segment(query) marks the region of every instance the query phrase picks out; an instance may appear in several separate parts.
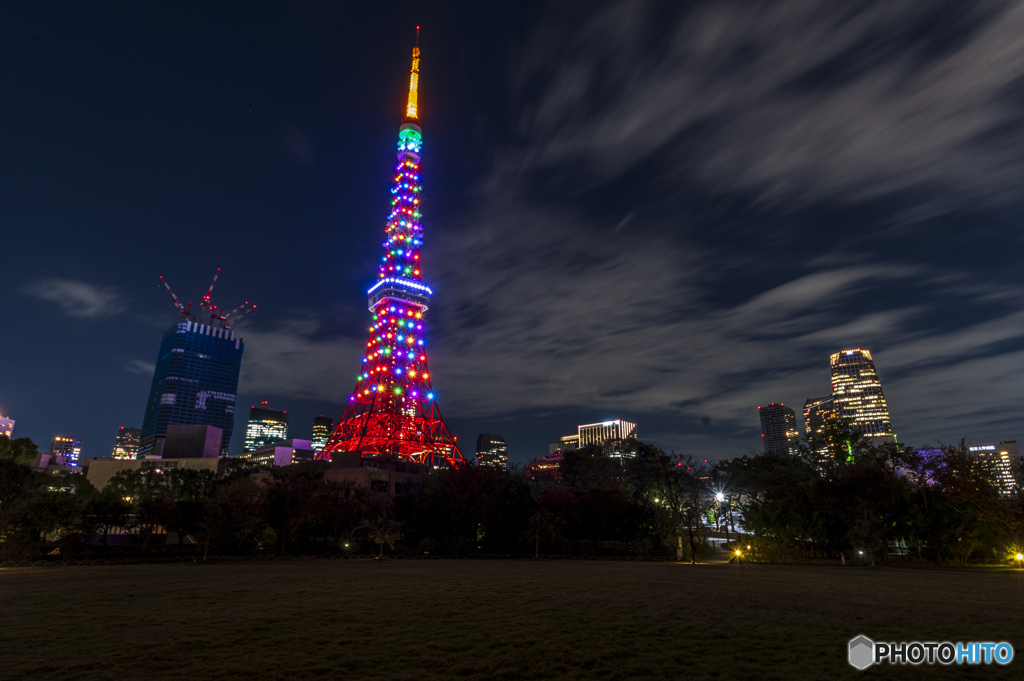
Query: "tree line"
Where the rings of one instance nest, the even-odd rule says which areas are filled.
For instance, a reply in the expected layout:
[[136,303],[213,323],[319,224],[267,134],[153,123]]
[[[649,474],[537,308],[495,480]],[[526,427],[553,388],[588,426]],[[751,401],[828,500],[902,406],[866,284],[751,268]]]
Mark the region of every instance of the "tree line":
[[743,559],[777,562],[822,559],[878,561],[1000,562],[1019,549],[1024,528],[1024,501],[1020,494],[999,495],[988,468],[959,445],[940,448],[928,456],[895,444],[875,445],[842,428],[832,429],[791,456],[750,455],[718,463],[637,443],[626,458],[595,445],[565,454],[556,477],[532,479],[522,471],[470,466],[424,472],[419,483],[391,496],[351,482],[325,479],[326,462],[265,469],[243,459],[221,459],[217,470],[122,470],[100,491],[79,474],[57,477],[34,472],[27,463],[36,447],[24,439],[0,442],[0,560],[19,560],[51,554],[65,559],[126,553],[139,556],[176,551],[190,556],[268,554],[533,555],[663,557],[694,561],[710,551],[709,538],[730,541]]

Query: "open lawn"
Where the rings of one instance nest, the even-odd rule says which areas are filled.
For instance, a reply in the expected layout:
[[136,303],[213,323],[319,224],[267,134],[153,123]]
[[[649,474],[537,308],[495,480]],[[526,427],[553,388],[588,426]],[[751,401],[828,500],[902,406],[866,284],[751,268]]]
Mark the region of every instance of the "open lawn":
[[[1024,678],[1024,576],[1015,572],[649,563],[485,560],[381,561],[310,560],[298,561],[86,567],[0,570],[0,678],[5,679],[432,679],[618,679],[673,678],[770,679],[907,678]],[[846,663],[846,642],[861,632],[874,640],[1009,641],[1019,658],[1007,666],[877,667],[859,673]]]

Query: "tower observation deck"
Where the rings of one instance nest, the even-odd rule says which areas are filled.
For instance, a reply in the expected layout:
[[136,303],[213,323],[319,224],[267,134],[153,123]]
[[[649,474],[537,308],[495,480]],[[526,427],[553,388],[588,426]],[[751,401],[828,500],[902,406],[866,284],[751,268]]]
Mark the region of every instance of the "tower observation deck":
[[391,209],[387,219],[377,281],[367,291],[371,323],[361,367],[344,415],[317,458],[327,461],[333,452],[358,452],[365,458],[388,455],[431,466],[462,466],[465,461],[453,437],[444,424],[432,386],[426,351],[426,316],[433,292],[424,279],[420,260],[422,244],[420,164],[422,145],[418,100],[420,51],[418,45],[413,49],[409,91],[405,115],[399,128],[397,162],[393,176]]

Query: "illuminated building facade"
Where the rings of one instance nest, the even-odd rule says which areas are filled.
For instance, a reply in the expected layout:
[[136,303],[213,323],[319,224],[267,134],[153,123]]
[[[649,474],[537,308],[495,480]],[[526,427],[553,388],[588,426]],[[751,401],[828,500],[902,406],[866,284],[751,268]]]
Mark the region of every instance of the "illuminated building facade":
[[274,466],[278,467],[310,462],[315,459],[315,453],[311,448],[311,440],[292,439],[281,442],[277,442],[247,453],[243,456],[253,462],[265,466]]
[[183,320],[167,330],[162,339],[142,429],[139,455],[150,455],[158,448],[157,440],[165,439],[168,425],[211,425],[222,430],[221,454],[226,456],[234,424],[234,410],[241,360],[245,344],[231,330]]
[[834,418],[835,412],[832,396],[816,398],[808,398],[805,403],[804,410],[804,420],[806,432],[809,439],[815,439],[821,436],[826,425]]
[[799,434],[797,428],[795,410],[782,404],[772,403],[764,407],[758,407],[762,431],[764,453],[783,455],[796,455],[799,450]]
[[69,436],[62,435],[53,438],[50,448],[50,453],[63,456],[68,466],[78,467],[81,450],[81,442],[76,438]]
[[1010,496],[1016,493],[1022,481],[1018,480],[1014,474],[1015,465],[1020,459],[1020,451],[1019,444],[1015,441],[1011,440],[1005,442],[977,444],[968,446],[970,453],[986,463],[991,473],[993,481],[1001,496]]
[[321,415],[313,418],[313,425],[311,441],[311,446],[312,450],[318,453],[323,449],[334,429],[334,422],[333,418]]
[[550,480],[561,480],[562,474],[560,467],[564,457],[562,452],[557,452],[544,457],[538,457],[531,459],[524,468],[524,475],[528,478],[535,481]]
[[0,436],[4,436],[11,438],[15,421],[15,420],[8,418],[0,416]]
[[507,444],[501,436],[497,435],[485,433],[478,435],[476,446],[476,456],[474,460],[474,464],[479,467],[492,467],[507,470],[508,463]]
[[141,436],[141,428],[134,428],[121,426],[116,437],[112,455],[116,459],[135,459],[139,451]]
[[857,348],[833,353],[830,358],[832,379],[832,397],[835,417],[866,437],[892,437],[893,433],[887,405],[870,352],[865,349]]
[[393,457],[428,466],[463,466],[465,460],[442,418],[433,387],[427,361],[427,314],[433,293],[422,273],[421,251],[424,241],[421,208],[420,166],[423,138],[418,111],[420,52],[417,46],[413,51],[406,111],[398,132],[397,161],[393,175],[391,207],[385,225],[377,281],[367,291],[367,303],[371,316],[364,356],[345,413],[318,458],[330,459],[332,452],[357,452],[364,458]]
[[553,455],[570,451],[576,451],[579,447],[579,434],[574,434],[561,437],[559,442],[549,444],[549,455]]
[[251,406],[246,431],[244,452],[252,452],[264,448],[272,444],[288,440],[288,416],[286,411],[277,411],[269,408],[267,401],[262,401],[260,407]]
[[578,426],[578,446],[582,448],[591,445],[604,445],[610,441],[632,439],[637,439],[637,424],[619,419],[614,421],[583,425]]

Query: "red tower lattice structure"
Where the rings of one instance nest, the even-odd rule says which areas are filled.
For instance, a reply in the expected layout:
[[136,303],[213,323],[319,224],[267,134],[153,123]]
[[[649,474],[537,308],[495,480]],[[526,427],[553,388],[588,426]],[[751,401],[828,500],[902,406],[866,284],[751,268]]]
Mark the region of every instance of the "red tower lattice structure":
[[361,370],[344,415],[318,457],[324,461],[335,451],[358,452],[365,458],[388,455],[430,466],[462,466],[465,461],[453,437],[445,425],[436,401],[427,362],[424,331],[431,290],[422,276],[420,258],[423,235],[421,216],[420,155],[423,138],[418,116],[419,40],[413,54],[406,114],[400,126],[398,148],[398,162],[395,170],[391,211],[387,220],[378,280],[367,292],[372,321]]

